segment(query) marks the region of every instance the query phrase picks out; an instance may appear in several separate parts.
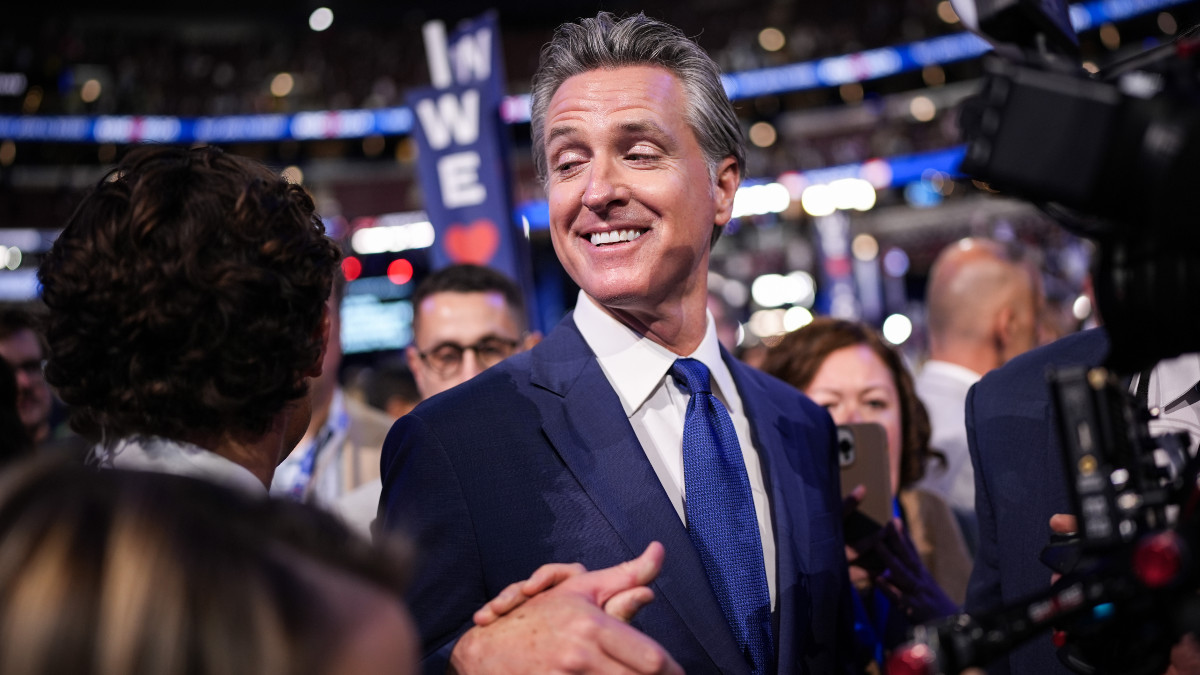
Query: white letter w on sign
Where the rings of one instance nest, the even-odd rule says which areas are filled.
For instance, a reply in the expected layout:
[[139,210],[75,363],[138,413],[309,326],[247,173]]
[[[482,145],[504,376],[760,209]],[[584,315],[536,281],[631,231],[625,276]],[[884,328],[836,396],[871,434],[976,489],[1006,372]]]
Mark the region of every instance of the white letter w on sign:
[[479,135],[479,92],[473,89],[462,92],[461,101],[454,93],[446,93],[438,97],[436,105],[432,99],[426,99],[417,103],[416,111],[429,144],[435,150],[441,150],[449,146],[452,140],[459,145],[468,145],[474,143]]

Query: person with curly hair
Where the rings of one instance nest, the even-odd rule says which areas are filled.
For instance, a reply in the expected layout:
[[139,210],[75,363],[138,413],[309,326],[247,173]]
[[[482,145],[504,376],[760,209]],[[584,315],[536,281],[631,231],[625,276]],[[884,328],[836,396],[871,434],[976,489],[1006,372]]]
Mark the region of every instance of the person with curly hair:
[[100,465],[193,475],[266,493],[276,466],[304,433],[310,418],[309,379],[319,374],[330,319],[325,304],[339,259],[338,247],[327,237],[308,193],[260,164],[208,147],[189,149],[149,146],[135,149],[83,199],[38,271],[46,306],[47,380],[70,407],[70,425],[95,443],[91,458]]

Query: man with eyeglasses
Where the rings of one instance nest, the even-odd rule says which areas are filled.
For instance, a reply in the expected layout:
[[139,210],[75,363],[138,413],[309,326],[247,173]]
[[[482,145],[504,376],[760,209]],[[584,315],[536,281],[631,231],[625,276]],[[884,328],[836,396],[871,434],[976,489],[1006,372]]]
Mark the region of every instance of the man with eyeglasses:
[[[407,361],[422,399],[427,399],[466,381],[511,355],[534,346],[541,338],[540,333],[528,331],[525,305],[521,292],[514,282],[500,272],[482,266],[462,264],[448,267],[430,274],[417,288],[412,299],[414,311],[412,344],[406,350]],[[367,535],[376,516],[382,488],[380,479],[367,482],[338,499],[333,509],[345,522]]]
[[17,383],[19,416],[35,446],[44,443],[50,438],[51,425],[49,420],[52,406],[51,390],[43,377],[43,347],[32,315],[22,309],[6,309],[0,313],[0,355],[15,371]]
[[407,351],[407,359],[422,398],[428,398],[466,381],[511,355],[529,348],[538,342],[540,334],[528,332],[525,306],[520,290],[509,278],[492,269],[474,265],[455,265],[435,272],[421,283],[414,294],[413,340]]

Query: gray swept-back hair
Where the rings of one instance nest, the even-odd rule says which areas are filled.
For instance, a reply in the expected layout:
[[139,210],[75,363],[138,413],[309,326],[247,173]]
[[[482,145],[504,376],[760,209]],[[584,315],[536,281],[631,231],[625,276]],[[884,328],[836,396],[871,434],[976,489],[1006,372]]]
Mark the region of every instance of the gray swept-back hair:
[[593,70],[642,65],[660,66],[672,72],[680,79],[687,96],[686,120],[703,150],[712,178],[721,160],[732,155],[737,160],[740,174],[744,176],[745,154],[743,138],[731,103],[721,83],[719,68],[706,52],[674,26],[647,17],[643,13],[617,20],[610,12],[600,12],[594,17],[559,26],[551,40],[541,51],[539,67],[533,78],[531,112],[533,155],[538,178],[544,185],[549,175],[545,150],[545,118],[550,100],[564,81],[575,75]]

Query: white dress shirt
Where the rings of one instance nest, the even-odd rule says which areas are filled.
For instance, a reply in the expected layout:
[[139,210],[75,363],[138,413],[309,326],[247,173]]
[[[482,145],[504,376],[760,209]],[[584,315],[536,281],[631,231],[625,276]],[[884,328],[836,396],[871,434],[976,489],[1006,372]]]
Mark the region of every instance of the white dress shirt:
[[917,485],[943,498],[956,510],[975,513],[975,487],[973,466],[969,455],[965,415],[965,405],[968,391],[982,376],[963,366],[930,358],[924,365],[914,381],[915,392],[927,410],[931,427],[930,447],[943,454],[945,462],[931,457],[924,476]]
[[[1190,454],[1195,455],[1200,444],[1200,401],[1200,353],[1189,353],[1174,358],[1161,361],[1152,370],[1147,391],[1147,403],[1150,410],[1158,409],[1158,417],[1150,421],[1149,426],[1151,434],[1158,435],[1184,430],[1190,434]],[[1136,392],[1140,374],[1131,381],[1130,392]]]
[[[626,326],[603,310],[581,290],[574,312],[574,320],[585,341],[595,354],[608,381],[617,394],[630,423],[658,478],[680,517],[686,523],[682,441],[685,416],[690,395],[667,374],[679,356]],[[744,458],[755,507],[772,607],[776,602],[775,549],[769,504],[758,453],[752,445],[749,425],[740,397],[728,368],[722,359],[712,316],[708,313],[705,337],[697,349],[687,356],[703,363],[710,370],[713,393],[729,411]]]

